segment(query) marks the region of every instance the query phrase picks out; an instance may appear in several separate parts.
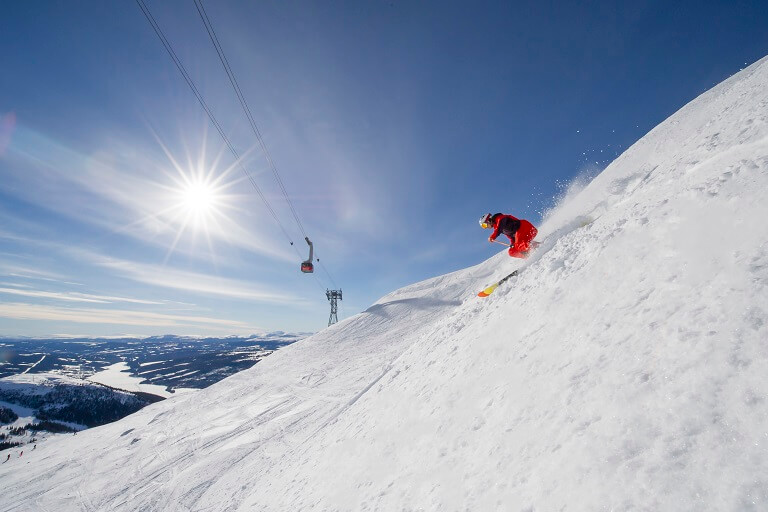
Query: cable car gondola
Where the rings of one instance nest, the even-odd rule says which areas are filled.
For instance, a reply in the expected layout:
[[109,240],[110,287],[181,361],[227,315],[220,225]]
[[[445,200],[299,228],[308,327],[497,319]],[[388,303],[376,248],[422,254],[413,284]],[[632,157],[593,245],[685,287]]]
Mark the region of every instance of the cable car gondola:
[[301,263],[301,271],[304,273],[313,273],[314,269],[312,261],[313,259],[313,244],[308,237],[304,237],[306,241],[309,246],[309,258]]

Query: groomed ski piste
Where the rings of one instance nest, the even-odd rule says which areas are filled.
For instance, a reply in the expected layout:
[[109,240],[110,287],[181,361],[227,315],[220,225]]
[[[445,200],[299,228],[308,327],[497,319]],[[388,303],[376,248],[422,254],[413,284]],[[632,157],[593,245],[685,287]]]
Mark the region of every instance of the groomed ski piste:
[[694,100],[638,141],[582,190],[566,197],[541,225],[539,238],[548,241],[525,264],[527,269],[482,300],[476,292],[521,265],[503,252],[474,267],[412,285],[385,296],[367,310],[273,354],[252,368],[198,392],[169,399],[112,424],[48,442],[33,453],[0,466],[1,510],[48,511],[403,510],[585,510],[721,511],[768,510],[768,59],[763,59]]

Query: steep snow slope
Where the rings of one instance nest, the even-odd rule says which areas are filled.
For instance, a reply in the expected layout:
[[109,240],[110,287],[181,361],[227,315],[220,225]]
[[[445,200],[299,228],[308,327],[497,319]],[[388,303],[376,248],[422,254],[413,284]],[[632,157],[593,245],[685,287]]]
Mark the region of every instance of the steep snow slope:
[[[768,61],[764,59],[691,102],[632,147],[583,190],[554,211],[540,231],[546,243],[527,264],[526,272],[485,300],[474,297],[479,288],[520,264],[501,254],[476,267],[407,287],[384,298],[365,312],[270,356],[254,367],[195,394],[168,399],[116,423],[50,443],[23,464],[0,465],[4,510],[765,510],[768,505],[768,200]],[[579,228],[582,215],[596,220]]]

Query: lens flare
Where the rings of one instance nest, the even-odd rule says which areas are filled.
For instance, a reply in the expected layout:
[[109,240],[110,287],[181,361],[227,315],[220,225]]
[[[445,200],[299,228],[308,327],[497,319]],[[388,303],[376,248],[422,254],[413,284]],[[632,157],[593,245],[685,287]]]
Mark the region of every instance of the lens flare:
[[195,182],[187,185],[181,192],[181,205],[187,214],[196,222],[205,221],[208,217],[214,213],[216,205],[220,198],[217,195],[215,190],[210,184],[202,182]]
[[[183,248],[198,256],[204,255],[215,258],[215,244],[220,241],[230,241],[233,233],[243,231],[230,213],[239,210],[236,206],[238,196],[232,193],[244,178],[232,176],[238,168],[236,162],[225,168],[218,166],[223,154],[223,147],[211,159],[206,156],[207,145],[204,136],[200,146],[200,153],[195,157],[187,151],[185,160],[177,157],[161,140],[157,139],[170,164],[160,169],[164,179],[158,182],[150,214],[135,222],[148,226],[156,233],[170,234],[174,236],[169,241],[166,256],[166,262],[181,244]],[[204,254],[197,245],[202,239],[207,243],[209,251]]]

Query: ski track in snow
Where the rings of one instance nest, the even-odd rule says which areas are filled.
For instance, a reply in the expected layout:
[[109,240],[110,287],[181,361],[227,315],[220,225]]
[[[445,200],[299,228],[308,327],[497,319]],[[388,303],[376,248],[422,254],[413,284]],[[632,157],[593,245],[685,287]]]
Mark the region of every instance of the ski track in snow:
[[[364,312],[276,352],[253,367],[191,395],[174,396],[115,423],[48,441],[23,462],[0,466],[3,495],[0,510],[199,510],[768,510],[768,325],[768,62],[765,58],[691,102],[626,151],[587,187],[554,210],[540,229],[544,244],[524,263],[500,254],[475,267],[418,283],[387,295]],[[524,264],[528,269],[482,300],[477,291]]]

